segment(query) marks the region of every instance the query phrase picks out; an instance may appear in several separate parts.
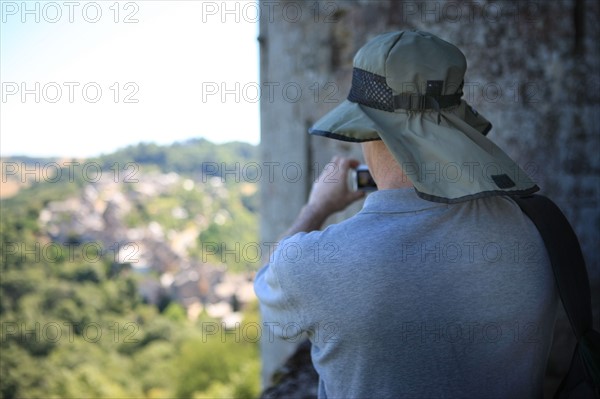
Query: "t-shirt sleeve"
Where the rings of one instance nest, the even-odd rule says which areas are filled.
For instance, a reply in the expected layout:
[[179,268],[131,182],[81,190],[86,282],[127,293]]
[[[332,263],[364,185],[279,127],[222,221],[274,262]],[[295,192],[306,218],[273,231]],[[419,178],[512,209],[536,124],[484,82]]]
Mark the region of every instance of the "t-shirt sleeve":
[[305,331],[305,324],[301,317],[297,304],[289,287],[292,283],[286,269],[287,264],[281,261],[277,261],[277,255],[274,260],[260,269],[255,278],[254,285],[254,289],[260,303],[260,307],[263,324],[280,337],[289,339],[293,338],[303,331]]

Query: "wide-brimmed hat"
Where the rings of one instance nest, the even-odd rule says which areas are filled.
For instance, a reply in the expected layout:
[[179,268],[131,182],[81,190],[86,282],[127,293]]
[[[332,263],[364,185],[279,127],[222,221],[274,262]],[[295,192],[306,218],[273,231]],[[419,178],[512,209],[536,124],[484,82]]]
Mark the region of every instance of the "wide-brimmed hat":
[[309,133],[345,141],[360,142],[381,139],[399,163],[421,197],[430,201],[452,203],[492,195],[527,195],[540,189],[507,154],[485,136],[493,126],[462,99],[466,59],[458,48],[430,33],[419,31],[398,31],[377,36],[361,48],[355,55],[351,89],[347,99],[319,120],[309,129]]

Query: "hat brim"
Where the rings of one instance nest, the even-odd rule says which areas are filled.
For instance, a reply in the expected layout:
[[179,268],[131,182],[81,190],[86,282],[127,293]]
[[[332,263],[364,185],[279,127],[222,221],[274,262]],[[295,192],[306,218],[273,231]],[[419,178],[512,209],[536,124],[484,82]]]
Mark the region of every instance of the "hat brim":
[[452,203],[492,195],[527,195],[539,190],[537,186],[517,164],[485,135],[492,126],[483,116],[478,114],[463,100],[460,105],[438,111],[428,110],[420,112],[401,110],[390,112],[374,109],[346,100],[312,125],[308,133],[350,142],[362,142],[382,139],[413,184],[419,196],[430,201]]

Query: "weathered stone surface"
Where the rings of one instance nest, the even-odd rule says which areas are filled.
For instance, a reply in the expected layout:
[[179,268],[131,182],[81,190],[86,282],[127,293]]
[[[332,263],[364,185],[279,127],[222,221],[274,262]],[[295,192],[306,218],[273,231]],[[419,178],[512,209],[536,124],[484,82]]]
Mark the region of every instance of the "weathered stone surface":
[[[281,88],[292,81],[303,89],[299,99],[276,97],[274,101],[261,103],[263,161],[298,164],[304,175],[297,181],[277,174],[274,183],[263,181],[261,233],[263,241],[275,241],[292,221],[307,198],[315,166],[319,170],[336,153],[360,158],[360,146],[306,135],[306,130],[314,121],[346,98],[351,82],[352,59],[356,50],[372,37],[386,31],[405,29],[427,30],[457,45],[466,55],[468,62],[465,91],[465,98],[492,122],[495,128],[488,135],[521,165],[539,184],[544,194],[554,199],[567,215],[580,239],[592,282],[596,325],[600,317],[600,254],[597,249],[600,233],[600,58],[597,41],[600,36],[600,3],[594,0],[536,1],[480,1],[468,2],[446,1],[281,1],[269,19],[263,15],[260,26],[262,82],[278,82]],[[550,362],[549,375],[559,375],[568,355],[569,327],[564,318],[559,317],[553,355],[563,352],[561,357]],[[283,363],[285,355],[279,358],[265,346],[264,357],[266,372]],[[357,211],[359,204],[329,221],[340,221]],[[291,8],[301,9],[300,18],[294,20]],[[287,14],[281,11],[288,4],[293,4]]]
[[294,354],[289,357],[285,364],[279,368],[273,377],[273,385],[262,392],[261,399],[276,399],[280,398],[293,399],[311,399],[317,397],[318,385],[318,375],[312,365],[310,350],[311,350],[311,343],[307,340],[300,344]]

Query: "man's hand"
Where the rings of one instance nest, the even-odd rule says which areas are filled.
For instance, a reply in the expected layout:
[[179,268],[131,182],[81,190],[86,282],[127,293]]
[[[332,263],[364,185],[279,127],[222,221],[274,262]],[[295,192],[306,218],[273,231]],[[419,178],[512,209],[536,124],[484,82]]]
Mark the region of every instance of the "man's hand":
[[320,229],[325,220],[332,214],[336,212],[344,209],[353,202],[363,197],[365,192],[353,192],[348,189],[347,184],[347,175],[350,168],[358,166],[359,161],[335,156],[332,160],[325,168],[313,186],[309,198],[308,202],[302,209],[296,220],[288,230],[284,233],[283,238],[299,232],[308,232]]
[[355,201],[363,197],[366,193],[359,191],[353,192],[348,189],[347,178],[348,172],[350,168],[355,168],[359,165],[359,161],[351,159],[334,156],[330,162],[326,166],[312,188],[307,205],[319,213],[323,213],[326,217],[345,208]]

